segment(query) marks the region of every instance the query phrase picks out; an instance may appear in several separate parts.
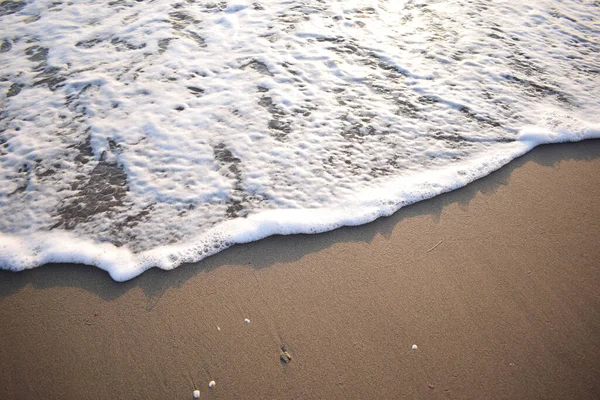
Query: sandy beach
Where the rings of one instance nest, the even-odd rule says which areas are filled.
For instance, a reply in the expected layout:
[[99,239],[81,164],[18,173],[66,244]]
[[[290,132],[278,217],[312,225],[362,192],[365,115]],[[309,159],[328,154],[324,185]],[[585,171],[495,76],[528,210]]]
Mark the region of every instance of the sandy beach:
[[600,140],[569,144],[542,146],[500,170],[464,188],[402,209],[392,216],[364,226],[340,229],[326,234],[276,237],[232,248],[199,263],[170,271],[150,270],[132,281],[117,284],[98,268],[75,265],[53,265],[19,273],[0,271],[0,399],[191,399],[194,389],[200,390],[200,399],[365,399],[432,398],[475,399],[600,398]]

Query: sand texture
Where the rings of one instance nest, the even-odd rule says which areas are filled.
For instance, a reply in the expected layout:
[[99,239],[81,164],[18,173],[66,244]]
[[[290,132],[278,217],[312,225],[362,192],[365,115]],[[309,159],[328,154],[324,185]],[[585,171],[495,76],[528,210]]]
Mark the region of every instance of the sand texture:
[[485,178],[459,190],[400,210],[395,215],[361,227],[341,229],[321,235],[277,237],[234,247],[204,261],[168,272],[152,270],[127,283],[115,283],[100,269],[74,265],[52,265],[20,273],[0,272],[0,399],[192,399],[197,388],[201,399],[361,399],[436,398],[471,399],[600,398],[600,140],[573,144],[543,146]]

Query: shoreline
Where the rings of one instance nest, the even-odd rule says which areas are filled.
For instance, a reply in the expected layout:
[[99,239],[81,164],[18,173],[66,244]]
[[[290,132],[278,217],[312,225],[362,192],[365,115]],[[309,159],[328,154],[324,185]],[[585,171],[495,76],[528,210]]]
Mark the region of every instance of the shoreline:
[[[151,269],[129,282],[115,282],[99,268],[76,265],[48,265],[22,272],[0,271],[0,357],[0,398],[191,398],[195,386],[202,392],[200,398],[497,398],[595,398],[600,396],[600,253],[600,139],[541,146],[492,173],[460,189],[402,208],[391,216],[357,227],[347,227],[315,235],[275,236],[247,244],[234,246],[195,264],[183,265],[171,271]],[[293,359],[287,364],[280,361],[283,346]],[[208,390],[211,379],[217,386]]]
[[[401,177],[392,177],[380,185],[365,189],[346,199],[336,206],[304,209],[266,209],[246,217],[222,221],[210,228],[187,239],[142,250],[138,253],[132,252],[128,246],[118,246],[112,243],[95,241],[90,238],[80,237],[74,231],[54,230],[35,233],[29,236],[0,234],[0,256],[0,270],[18,271],[36,268],[32,265],[63,264],[81,264],[95,266],[108,272],[115,281],[124,282],[135,278],[151,268],[158,268],[169,271],[182,265],[200,263],[205,259],[235,245],[252,243],[272,236],[314,234],[327,232],[344,227],[361,226],[391,215],[408,206],[461,188],[484,177],[537,147],[531,143],[516,141],[517,147],[510,152],[499,157],[493,154],[483,155],[466,162],[458,162],[445,168],[419,172]],[[470,170],[469,165],[474,163],[480,167]]]

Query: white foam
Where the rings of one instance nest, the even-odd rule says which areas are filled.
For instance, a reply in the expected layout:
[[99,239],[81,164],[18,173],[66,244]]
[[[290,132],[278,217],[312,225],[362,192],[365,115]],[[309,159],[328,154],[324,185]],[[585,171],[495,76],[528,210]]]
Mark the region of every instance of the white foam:
[[81,0],[68,5],[41,0],[25,4],[20,11],[0,16],[0,102],[0,268],[20,270],[51,262],[74,262],[95,265],[108,271],[115,280],[127,280],[154,266],[169,270],[185,262],[196,262],[227,247],[277,234],[315,233],[368,222],[406,205],[462,186],[493,171],[537,145],[599,137],[598,116],[600,112],[599,10],[595,5],[572,1],[539,1],[530,6],[502,0],[485,6],[477,3],[355,0],[320,3],[282,0],[178,3],[162,0],[150,2]]

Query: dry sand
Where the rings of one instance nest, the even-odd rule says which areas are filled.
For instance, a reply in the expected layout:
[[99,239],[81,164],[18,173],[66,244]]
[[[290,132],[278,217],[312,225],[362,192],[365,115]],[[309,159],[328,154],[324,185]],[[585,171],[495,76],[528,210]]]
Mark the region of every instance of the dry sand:
[[[48,266],[22,273],[0,272],[0,399],[190,399],[196,386],[202,399],[264,399],[523,398],[600,398],[600,141],[588,141],[576,144],[544,146],[468,187],[406,208],[392,216],[361,227],[340,229],[323,235],[278,237],[235,247],[198,264],[184,266],[170,272],[152,270],[125,284],[114,283],[104,272],[92,267],[67,265]],[[280,362],[281,347],[285,347],[293,359],[287,364]],[[217,386],[208,390],[211,379]]]

